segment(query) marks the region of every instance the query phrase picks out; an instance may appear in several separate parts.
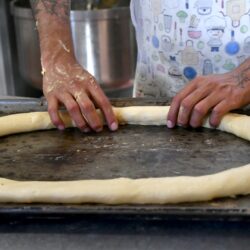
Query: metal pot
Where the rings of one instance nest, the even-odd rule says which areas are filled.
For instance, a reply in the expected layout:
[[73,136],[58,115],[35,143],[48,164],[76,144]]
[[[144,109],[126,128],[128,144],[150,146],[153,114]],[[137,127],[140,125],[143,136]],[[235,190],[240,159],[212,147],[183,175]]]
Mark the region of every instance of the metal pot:
[[[136,45],[134,31],[131,23],[129,7],[87,11],[81,10],[71,10],[71,24],[75,53],[80,64],[92,74],[93,74],[105,91],[120,89],[132,85],[132,80],[134,76],[136,51]],[[12,12],[14,17],[16,37],[19,65],[19,69],[22,77],[27,82],[33,86],[40,89],[42,85],[42,81],[40,59],[40,53],[38,36],[31,9],[27,7],[22,7],[17,0],[12,5]]]

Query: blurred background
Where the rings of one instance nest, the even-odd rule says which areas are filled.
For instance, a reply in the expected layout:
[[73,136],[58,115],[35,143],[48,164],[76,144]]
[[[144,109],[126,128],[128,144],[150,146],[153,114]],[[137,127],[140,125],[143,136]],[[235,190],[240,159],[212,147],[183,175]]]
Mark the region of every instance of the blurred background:
[[[76,57],[83,67],[96,77],[98,81],[108,96],[113,97],[124,97],[131,96],[136,57],[136,46],[134,30],[131,21],[129,8],[130,0],[73,0],[71,8],[71,25]],[[35,23],[29,3],[29,0],[4,0],[0,2],[0,95],[26,96],[33,97],[38,97],[42,95],[41,89],[42,83],[39,42]]]

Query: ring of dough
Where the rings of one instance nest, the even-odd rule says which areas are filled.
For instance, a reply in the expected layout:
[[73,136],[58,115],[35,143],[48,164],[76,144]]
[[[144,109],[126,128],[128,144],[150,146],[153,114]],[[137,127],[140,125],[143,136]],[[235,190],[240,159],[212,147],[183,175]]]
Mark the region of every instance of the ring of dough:
[[[173,203],[205,201],[222,197],[234,197],[238,195],[246,195],[250,194],[250,164],[244,166],[228,170],[214,174],[195,177],[186,176],[137,179],[121,178],[106,180],[51,181],[16,181],[3,178],[0,178],[0,202],[21,203],[31,203],[35,202],[44,203],[69,203],[73,204],[90,203],[117,204],[164,204]],[[0,117],[0,136],[4,136],[12,134],[40,130],[52,129],[54,127],[47,112],[35,112],[31,113],[17,114]],[[119,124],[154,125],[165,125],[167,115],[169,110],[168,106],[140,106],[136,107],[114,108],[115,114]],[[229,113],[223,117],[222,121],[217,129],[230,133],[247,140],[250,141],[250,116]],[[75,126],[67,112],[61,112],[60,115],[67,127],[73,127]],[[203,127],[210,128],[208,117],[204,122]],[[100,111],[97,112],[104,121],[104,119]]]

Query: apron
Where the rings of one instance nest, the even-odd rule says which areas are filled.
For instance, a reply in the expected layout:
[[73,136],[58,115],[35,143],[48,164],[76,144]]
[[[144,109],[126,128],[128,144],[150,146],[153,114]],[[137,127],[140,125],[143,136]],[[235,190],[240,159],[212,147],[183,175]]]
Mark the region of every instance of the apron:
[[222,74],[232,70],[249,57],[250,53],[250,4],[248,0],[131,0],[131,16],[136,32],[136,36],[138,48],[138,54],[134,88],[134,96],[141,97],[147,96],[154,97],[172,97],[178,93],[187,83],[199,75]]

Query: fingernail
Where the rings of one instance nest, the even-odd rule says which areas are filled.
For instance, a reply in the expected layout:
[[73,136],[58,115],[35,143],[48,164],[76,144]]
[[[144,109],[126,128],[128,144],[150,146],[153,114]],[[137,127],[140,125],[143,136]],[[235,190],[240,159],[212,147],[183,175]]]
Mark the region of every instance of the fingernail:
[[168,120],[167,121],[167,127],[169,128],[173,128],[175,125],[172,121]]
[[118,124],[114,122],[114,123],[111,124],[111,130],[114,131],[118,129]]
[[65,129],[63,125],[59,125],[58,128],[59,130],[63,131]]

